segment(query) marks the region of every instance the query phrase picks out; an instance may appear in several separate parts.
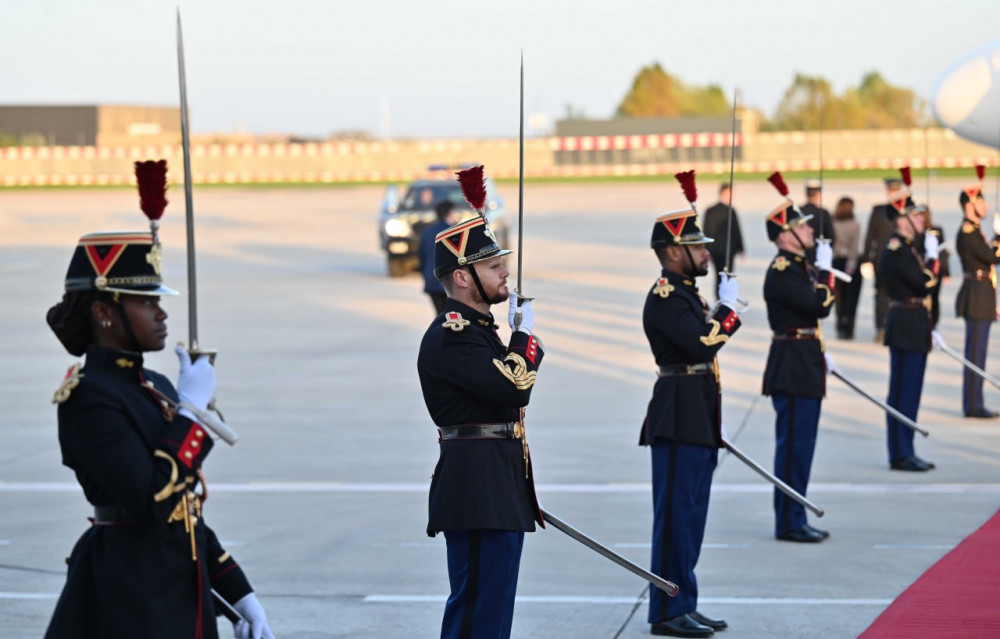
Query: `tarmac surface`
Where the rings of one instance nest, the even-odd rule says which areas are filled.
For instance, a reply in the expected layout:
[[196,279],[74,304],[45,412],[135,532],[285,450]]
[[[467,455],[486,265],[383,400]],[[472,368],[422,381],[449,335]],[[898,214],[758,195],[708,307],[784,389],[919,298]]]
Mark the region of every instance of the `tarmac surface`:
[[[198,189],[196,196],[201,345],[218,349],[219,404],[242,439],[234,448],[218,444],[205,465],[211,493],[205,516],[246,570],[280,639],[436,637],[448,588],[444,539],[425,536],[427,486],[437,455],[436,433],[423,405],[415,368],[418,341],[433,315],[418,276],[390,280],[377,245],[375,224],[379,187],[324,189]],[[927,568],[995,512],[1000,504],[1000,422],[962,419],[959,365],[939,351],[930,355],[919,421],[932,435],[917,440],[917,453],[939,465],[927,474],[888,471],[883,412],[836,380],[829,382],[809,494],[827,513],[811,523],[830,530],[833,537],[818,546],[775,541],[770,487],[738,460],[720,456],[698,574],[701,612],[729,621],[724,637],[854,637]],[[526,185],[525,290],[536,297],[536,332],[547,348],[527,421],[540,499],[546,508],[644,567],[648,564],[652,513],[649,452],[636,444],[655,374],[640,322],[644,297],[659,271],[647,241],[655,215],[684,205],[678,185],[666,178],[662,184]],[[61,297],[62,279],[77,237],[88,231],[146,227],[133,192],[124,190],[0,191],[0,434],[0,626],[6,639],[41,637],[65,579],[64,559],[87,524],[88,507],[72,474],[60,461],[51,396],[72,359],[43,323],[46,309]],[[644,585],[639,579],[553,529],[527,535],[512,636],[598,638],[648,636]],[[760,286],[774,248],[766,240],[763,218],[780,199],[765,181],[737,184],[735,201],[750,255],[737,261],[742,297],[750,301],[741,329],[721,353],[725,423],[736,444],[766,467],[773,465],[773,408],[758,392],[770,335]],[[864,284],[856,341],[826,340],[841,369],[881,398],[887,391],[889,351],[873,342],[871,287]],[[172,187],[162,233],[167,284],[185,290],[182,191]],[[932,205],[952,242],[959,225],[957,198],[962,180],[934,180]],[[843,192],[855,197],[862,227],[883,192],[875,181],[828,182],[827,207]],[[951,312],[959,281],[953,278],[943,289],[941,330],[950,345],[962,350],[964,325]],[[186,339],[186,297],[166,300],[173,340]],[[169,350],[148,356],[148,366],[176,377],[175,355]],[[716,184],[701,184],[703,208],[714,202]],[[1000,351],[993,340],[987,368],[1000,371]],[[516,185],[501,188],[516,216]],[[997,389],[986,385],[987,406],[1000,406]],[[823,323],[828,336],[835,334],[832,318]]]

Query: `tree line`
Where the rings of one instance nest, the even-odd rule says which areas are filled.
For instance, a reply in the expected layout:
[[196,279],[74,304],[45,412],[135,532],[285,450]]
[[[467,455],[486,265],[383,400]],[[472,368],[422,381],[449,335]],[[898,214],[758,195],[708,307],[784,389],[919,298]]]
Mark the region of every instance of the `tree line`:
[[[762,130],[860,129],[881,128],[908,128],[927,123],[926,104],[910,89],[892,85],[877,70],[864,74],[858,86],[851,86],[837,94],[828,80],[823,77],[797,73],[771,117],[758,110]],[[657,62],[639,70],[630,88],[615,111],[618,117],[726,116],[733,106],[718,84],[700,86],[686,83],[666,70]]]

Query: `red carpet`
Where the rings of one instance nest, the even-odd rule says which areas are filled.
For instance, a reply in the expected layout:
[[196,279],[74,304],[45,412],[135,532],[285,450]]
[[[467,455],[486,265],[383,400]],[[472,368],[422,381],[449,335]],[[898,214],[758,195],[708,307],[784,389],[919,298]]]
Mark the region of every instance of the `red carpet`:
[[991,519],[930,568],[894,601],[859,638],[864,639],[884,639],[895,638],[930,639],[1000,637],[1000,510]]

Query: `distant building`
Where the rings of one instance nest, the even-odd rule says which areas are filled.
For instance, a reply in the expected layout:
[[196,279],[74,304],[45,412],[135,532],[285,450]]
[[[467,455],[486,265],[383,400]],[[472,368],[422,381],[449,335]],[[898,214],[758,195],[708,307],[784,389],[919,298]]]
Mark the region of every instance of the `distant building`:
[[0,145],[31,146],[114,146],[178,144],[181,137],[179,108],[172,107],[110,105],[0,105]]
[[[625,165],[706,162],[728,162],[730,157],[729,135],[734,125],[730,116],[722,117],[685,117],[617,118],[606,120],[571,119],[556,121],[555,136],[559,141],[554,152],[556,165]],[[752,113],[741,111],[737,113],[735,159],[741,161],[743,154],[743,135],[755,132],[756,124]]]

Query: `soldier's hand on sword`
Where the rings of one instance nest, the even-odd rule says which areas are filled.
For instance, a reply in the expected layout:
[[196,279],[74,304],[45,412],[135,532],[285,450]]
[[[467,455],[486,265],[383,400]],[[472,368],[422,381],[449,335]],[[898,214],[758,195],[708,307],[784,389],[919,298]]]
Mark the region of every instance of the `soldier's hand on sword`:
[[860,272],[864,280],[872,280],[875,275],[874,265],[870,262],[865,262],[860,265]]
[[[180,364],[180,371],[177,386],[178,394],[181,402],[189,404],[201,411],[206,410],[214,395],[216,384],[216,373],[209,357],[199,357],[192,362],[190,354],[182,343],[175,348]],[[182,407],[179,412],[193,421],[199,420],[186,409]]]
[[236,639],[275,639],[274,635],[269,627],[265,611],[263,607],[256,598],[255,594],[251,592],[235,603],[234,608],[245,618],[234,624],[234,635]]
[[833,258],[833,251],[829,240],[822,239],[817,242],[816,249],[816,259],[815,266],[821,270],[830,271],[834,268],[832,264]]
[[728,273],[723,272],[719,274],[719,283],[718,294],[719,302],[727,306],[731,309],[735,311],[739,310],[738,293],[738,284],[735,278],[730,276]]
[[924,238],[924,247],[927,259],[933,260],[937,260],[939,256],[940,246],[940,240],[936,235],[930,234],[926,234]]
[[839,370],[832,356],[829,352],[825,352],[824,355],[827,371],[832,371]]
[[1000,213],[995,213],[993,221],[993,229],[995,235],[1000,236]]
[[940,332],[935,328],[931,333],[932,342],[934,346],[939,348],[943,345],[945,345],[945,342]]
[[531,299],[527,299],[520,300],[518,293],[512,290],[509,297],[509,301],[508,320],[511,330],[524,332],[530,335],[532,331],[534,318],[533,311],[531,304]]

